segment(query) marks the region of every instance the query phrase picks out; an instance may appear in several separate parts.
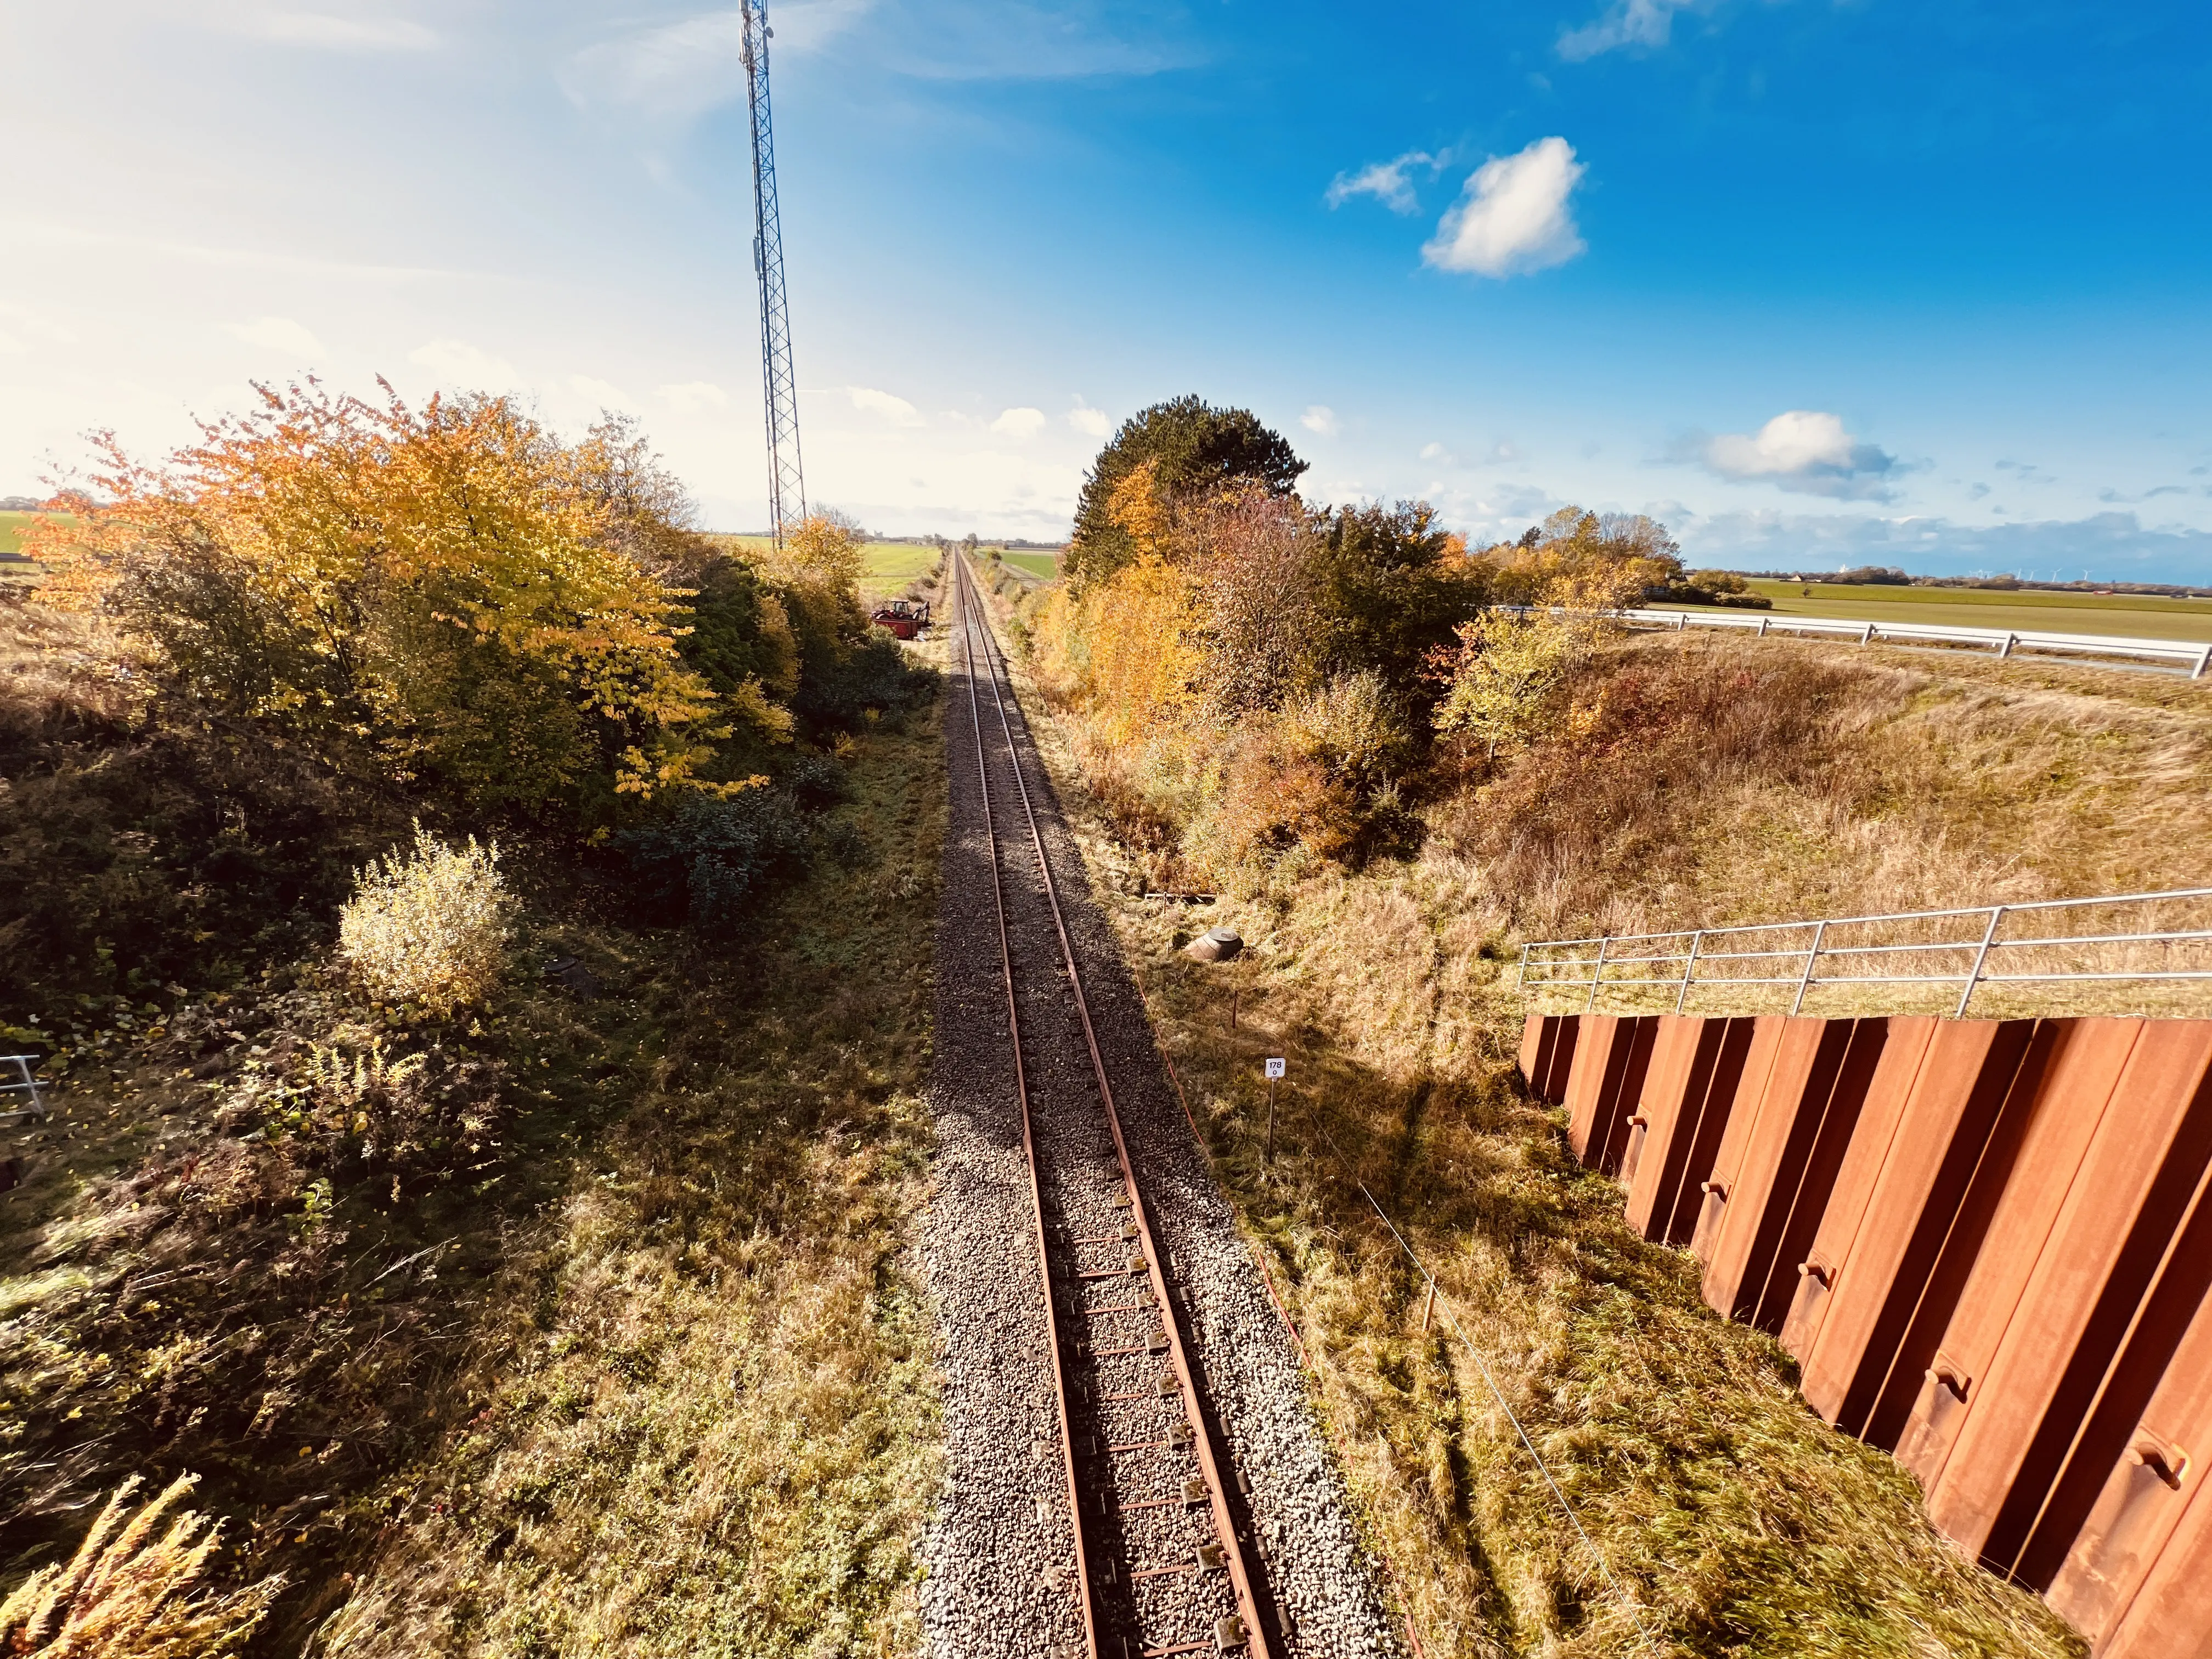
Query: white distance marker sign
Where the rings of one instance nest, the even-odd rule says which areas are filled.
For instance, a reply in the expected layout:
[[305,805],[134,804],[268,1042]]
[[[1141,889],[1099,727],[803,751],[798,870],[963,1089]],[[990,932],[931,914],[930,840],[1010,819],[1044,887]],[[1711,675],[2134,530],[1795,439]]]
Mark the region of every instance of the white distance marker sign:
[[1285,1060],[1282,1058],[1271,1057],[1265,1060],[1265,1077],[1271,1080],[1284,1078],[1286,1071]]

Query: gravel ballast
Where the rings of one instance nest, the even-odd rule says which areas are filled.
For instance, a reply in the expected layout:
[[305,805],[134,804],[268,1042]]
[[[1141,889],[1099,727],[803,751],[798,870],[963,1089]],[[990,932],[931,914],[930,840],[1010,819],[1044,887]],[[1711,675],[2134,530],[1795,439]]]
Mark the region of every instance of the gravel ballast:
[[[1172,1091],[1138,995],[998,660],[978,654],[976,685],[1046,1219],[1066,1259],[1101,1270],[1130,1254],[1115,1242],[1119,1175],[1012,769],[1018,764],[1045,847],[1133,1166],[1136,1169],[1241,1534],[1269,1649],[1302,1659],[1398,1655],[1402,1650],[1357,1539],[1343,1480],[1311,1414],[1296,1350]],[[938,940],[934,1097],[939,1148],[924,1248],[927,1279],[942,1327],[947,1479],[928,1541],[922,1610],[931,1650],[946,1659],[1024,1659],[1083,1652],[1075,1548],[1000,959],[988,834],[957,619],[945,726],[952,801]],[[1104,1443],[1146,1444],[1176,1430],[1183,1407],[1155,1389],[1163,1363],[1143,1346],[1161,1317],[1139,1276],[1062,1285],[1063,1317],[1093,1337],[1091,1352],[1068,1358],[1079,1433],[1099,1439],[1077,1463],[1080,1491],[1111,1483],[1115,1500],[1091,1525],[1092,1553],[1115,1559],[1117,1571],[1187,1559],[1213,1528],[1203,1511],[1170,1505],[1129,1510],[1154,1485],[1170,1496],[1187,1470],[1179,1450],[1105,1458]],[[1224,1574],[1160,1574],[1101,1589],[1102,1649],[1206,1636],[1231,1603]],[[994,679],[1006,702],[1011,756],[994,705]]]

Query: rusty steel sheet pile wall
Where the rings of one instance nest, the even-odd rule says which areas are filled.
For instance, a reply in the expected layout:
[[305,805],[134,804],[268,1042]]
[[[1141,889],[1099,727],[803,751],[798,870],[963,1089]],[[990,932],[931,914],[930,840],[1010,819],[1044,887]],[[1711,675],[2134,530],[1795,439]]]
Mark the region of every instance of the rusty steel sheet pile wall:
[[1569,1117],[1569,1145],[1585,1165],[1609,1174],[1617,1171],[1627,1134],[1628,1119],[1643,1089],[1659,1020],[1657,1016],[1588,1016],[1580,1020],[1574,1060],[1564,1097]]
[[2170,1659],[2212,1650],[2212,1499],[2200,1499],[2212,1445],[2212,1020],[1531,1017],[1521,1057],[1534,1093],[1565,1104],[1575,1154],[1626,1188],[1626,1218],[1645,1238],[1693,1250],[1711,1306],[1775,1334],[1800,1364],[1806,1401],[1836,1428],[1892,1451],[1921,1480],[1930,1519],[1968,1555],[2040,1592],[2088,1638],[2099,1659]]

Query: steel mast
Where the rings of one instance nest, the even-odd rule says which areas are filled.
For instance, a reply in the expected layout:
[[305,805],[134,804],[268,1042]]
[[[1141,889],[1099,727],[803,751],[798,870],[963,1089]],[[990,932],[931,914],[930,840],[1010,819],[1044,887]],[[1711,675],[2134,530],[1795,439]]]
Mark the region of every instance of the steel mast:
[[746,72],[752,149],[755,211],[754,261],[758,282],[765,391],[765,420],[769,465],[771,533],[778,550],[806,515],[793,365],[770,115],[768,42],[773,33],[767,22],[766,0],[740,0],[742,23],[741,51]]

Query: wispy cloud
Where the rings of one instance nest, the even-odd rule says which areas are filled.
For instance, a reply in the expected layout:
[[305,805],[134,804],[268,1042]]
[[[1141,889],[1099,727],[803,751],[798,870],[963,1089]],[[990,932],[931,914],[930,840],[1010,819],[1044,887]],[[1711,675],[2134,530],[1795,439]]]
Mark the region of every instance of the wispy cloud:
[[1033,438],[1044,429],[1048,419],[1041,410],[1030,407],[1008,408],[989,424],[989,429],[994,433],[1020,439]]
[[1691,438],[1677,447],[1680,458],[1693,459],[1716,476],[1729,482],[1762,482],[1793,492],[1850,499],[1889,500],[1888,479],[1903,469],[1897,458],[1850,434],[1838,415],[1820,411],[1790,410],[1774,416],[1755,434]]
[[[728,10],[703,13],[584,48],[568,58],[558,72],[558,82],[572,100],[581,106],[610,107],[681,123],[744,95],[742,12]],[[872,9],[874,0],[790,0],[776,9],[772,56],[782,57],[814,52],[858,21]]]
[[337,15],[323,13],[287,10],[255,10],[235,15],[232,26],[239,32],[264,40],[322,49],[356,52],[427,51],[440,45],[439,34],[423,24],[410,18],[392,15]]
[[1656,49],[1668,44],[1674,14],[1693,3],[1693,0],[1613,0],[1606,11],[1591,23],[1563,33],[1557,44],[1559,55],[1577,63],[1626,46]]
[[703,381],[659,385],[656,393],[678,414],[695,414],[726,408],[730,400],[727,393],[716,384]]
[[507,361],[465,342],[454,339],[436,339],[408,353],[409,361],[430,370],[446,387],[465,390],[497,390],[513,386],[519,379],[516,370]]
[[848,386],[844,388],[854,407],[857,410],[881,416],[899,427],[919,427],[927,423],[914,404],[892,393],[871,387]]
[[1072,428],[1088,437],[1104,439],[1112,429],[1110,419],[1104,411],[1088,406],[1079,397],[1075,407],[1068,411],[1066,418]]
[[1325,193],[1326,204],[1333,210],[1356,196],[1372,196],[1395,213],[1409,216],[1419,210],[1419,204],[1408,171],[1424,167],[1431,180],[1449,159],[1449,152],[1412,151],[1384,162],[1371,163],[1352,173],[1339,173]]
[[1437,268],[1500,278],[1554,266],[1571,259],[1586,250],[1569,208],[1569,198],[1585,170],[1563,137],[1542,137],[1514,155],[1490,159],[1468,179],[1462,199],[1443,215],[1434,238],[1423,249],[1425,262]]
[[1300,423],[1304,428],[1319,435],[1331,437],[1337,435],[1340,429],[1339,418],[1332,409],[1326,405],[1316,404],[1308,407],[1300,418]]
[[253,322],[225,325],[226,331],[249,344],[269,350],[281,352],[303,362],[320,361],[328,355],[319,339],[303,325],[289,318],[264,317]]
[[601,409],[628,410],[635,407],[630,398],[619,387],[604,380],[583,374],[573,374],[568,378],[568,386],[570,392],[579,398],[593,404]]

